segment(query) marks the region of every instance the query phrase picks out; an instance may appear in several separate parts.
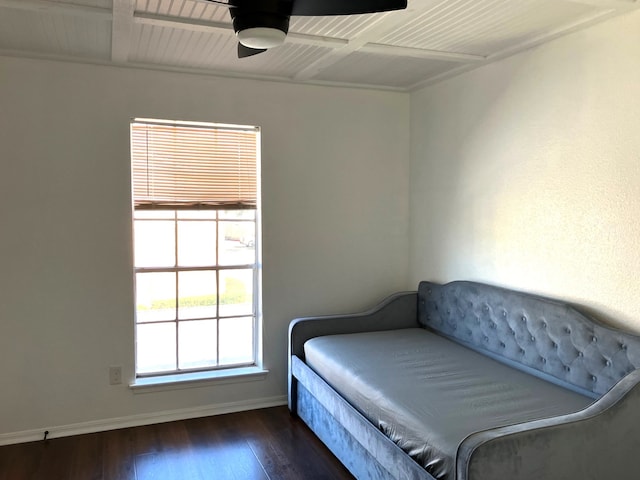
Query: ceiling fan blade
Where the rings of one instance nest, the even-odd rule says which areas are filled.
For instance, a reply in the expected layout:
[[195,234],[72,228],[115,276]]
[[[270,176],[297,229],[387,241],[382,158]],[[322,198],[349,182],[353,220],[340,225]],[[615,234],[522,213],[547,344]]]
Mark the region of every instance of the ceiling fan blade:
[[243,58],[259,54],[266,51],[266,49],[255,49],[248,47],[247,47],[241,43],[238,42],[238,48],[237,50],[238,58]]
[[293,0],[292,15],[305,16],[316,16],[345,15],[371,13],[383,12],[387,11],[405,9],[407,6],[407,0],[352,0],[348,1],[344,0]]

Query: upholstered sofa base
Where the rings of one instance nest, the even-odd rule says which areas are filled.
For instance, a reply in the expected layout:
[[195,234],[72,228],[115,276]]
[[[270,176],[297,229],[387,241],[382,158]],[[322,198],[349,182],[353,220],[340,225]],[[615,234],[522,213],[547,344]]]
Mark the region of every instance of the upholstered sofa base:
[[349,470],[358,480],[436,480],[421,467],[395,444],[385,436],[339,395],[304,363],[294,356],[292,360],[292,372],[296,382],[296,411],[291,413],[297,414]]
[[355,409],[305,363],[305,341],[321,336],[423,327],[512,367],[593,398],[595,402],[580,411],[478,431],[466,437],[457,448],[455,476],[448,477],[456,480],[623,479],[638,479],[636,462],[640,433],[640,337],[602,325],[563,302],[473,282],[454,282],[444,285],[421,281],[418,291],[393,295],[372,310],[357,314],[302,318],[291,321],[289,343],[289,407],[292,413],[299,415],[359,480],[436,480],[432,476]]

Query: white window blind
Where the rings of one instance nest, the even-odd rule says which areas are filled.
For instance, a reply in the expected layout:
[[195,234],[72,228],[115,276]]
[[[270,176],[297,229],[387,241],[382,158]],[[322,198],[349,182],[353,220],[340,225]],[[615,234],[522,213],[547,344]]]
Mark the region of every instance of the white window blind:
[[254,127],[208,126],[135,120],[131,125],[132,168],[133,174],[133,200],[135,209],[161,208],[180,209],[186,208],[219,209],[255,209],[257,204],[257,153],[258,129]]

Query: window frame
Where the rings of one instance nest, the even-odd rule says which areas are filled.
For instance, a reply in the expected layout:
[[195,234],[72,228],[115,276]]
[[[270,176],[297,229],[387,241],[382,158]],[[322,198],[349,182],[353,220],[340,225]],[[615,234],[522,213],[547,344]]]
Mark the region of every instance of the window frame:
[[[234,381],[235,376],[262,378],[268,371],[263,368],[262,321],[261,242],[261,133],[259,127],[211,123],[172,121],[132,118],[130,124],[132,129],[134,123],[143,123],[203,128],[241,130],[251,130],[255,132],[256,149],[255,160],[256,188],[256,206],[195,206],[191,205],[182,207],[170,206],[138,206],[132,201],[131,219],[132,223],[132,238],[135,245],[135,223],[139,221],[169,221],[173,222],[174,240],[174,256],[175,264],[171,266],[154,266],[136,267],[135,251],[132,256],[133,260],[133,273],[134,299],[137,298],[137,277],[139,273],[172,273],[176,274],[175,285],[175,319],[165,320],[138,322],[136,306],[134,309],[135,369],[135,379],[132,387],[144,388],[173,383],[191,383],[203,380],[218,379],[227,382]],[[138,366],[138,325],[159,323],[175,324],[175,369],[140,373]],[[215,316],[198,318],[181,319],[179,313],[179,272],[210,271],[215,272],[216,280],[216,297]],[[180,342],[179,333],[180,323],[209,319],[216,321],[216,364],[212,366],[188,368],[180,368]],[[215,265],[180,266],[178,259],[178,230],[180,221],[215,221],[216,228],[215,239]],[[252,332],[252,361],[232,364],[220,364],[220,320],[228,318],[246,318],[251,316]],[[252,270],[252,292],[251,313],[243,315],[220,315],[220,272],[236,270]],[[253,223],[254,239],[253,263],[220,265],[220,225],[226,223],[244,223]],[[136,219],[136,211],[160,210],[173,212],[173,216],[163,219]],[[214,218],[204,219],[180,218],[179,211],[203,211],[211,211]],[[254,212],[252,219],[228,218],[223,217],[220,212],[250,210]],[[131,161],[133,166],[133,151],[131,151]],[[132,169],[132,192],[133,190],[133,168]]]

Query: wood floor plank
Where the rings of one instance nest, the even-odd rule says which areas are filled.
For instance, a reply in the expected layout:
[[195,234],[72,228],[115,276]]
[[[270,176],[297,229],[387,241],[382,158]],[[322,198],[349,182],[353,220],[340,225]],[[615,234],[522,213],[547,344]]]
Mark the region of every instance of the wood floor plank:
[[163,431],[167,426],[163,423],[161,424],[157,424],[131,428],[134,446],[134,451],[136,455],[139,455],[163,451],[167,447],[167,443],[163,441]]
[[305,478],[321,480],[321,479],[350,480],[354,478],[348,471],[307,427],[298,419],[292,417],[286,409],[266,411],[256,420],[256,424],[261,424],[263,429],[260,436],[255,439],[252,445],[256,451],[256,455],[265,462],[275,459],[271,468],[280,468],[287,464],[290,473],[284,472],[278,474],[288,475],[282,478]]
[[32,477],[33,480],[58,479],[71,479],[71,467],[72,463],[71,458],[77,446],[79,441],[77,437],[66,437],[42,442],[42,454]]
[[70,441],[75,440],[76,443],[69,457],[69,470],[68,477],[70,480],[74,479],[83,480],[102,480],[103,476],[103,443],[104,435],[95,433],[74,437],[70,437]]
[[305,473],[300,467],[298,459],[293,458],[288,456],[285,449],[275,443],[273,437],[273,433],[266,427],[261,418],[258,418],[254,415],[248,415],[242,420],[251,424],[251,428],[247,427],[249,433],[247,441],[266,471],[270,478],[285,480],[302,478],[306,478]]
[[5,446],[0,448],[0,480],[21,480],[36,479],[35,475],[43,453],[43,442],[30,442],[32,443]]
[[242,430],[240,420],[247,412],[241,414],[223,415],[215,417],[209,417],[206,422],[187,422],[186,426],[190,434],[193,449],[209,462],[212,468],[211,473],[215,472],[215,477],[224,480],[270,480],[261,464],[254,454],[246,439],[246,432]]
[[137,480],[169,480],[198,479],[205,478],[204,474],[206,470],[202,470],[194,461],[192,453],[188,450],[172,450],[170,451],[158,452],[145,454],[135,457],[135,468]]
[[0,480],[292,480],[353,480],[352,476],[300,420],[292,417],[284,406],[266,409],[131,428],[78,436],[0,447]]
[[133,429],[121,429],[102,433],[103,437],[103,471],[102,478],[105,480],[109,479],[120,480],[136,480],[135,467],[134,440]]

